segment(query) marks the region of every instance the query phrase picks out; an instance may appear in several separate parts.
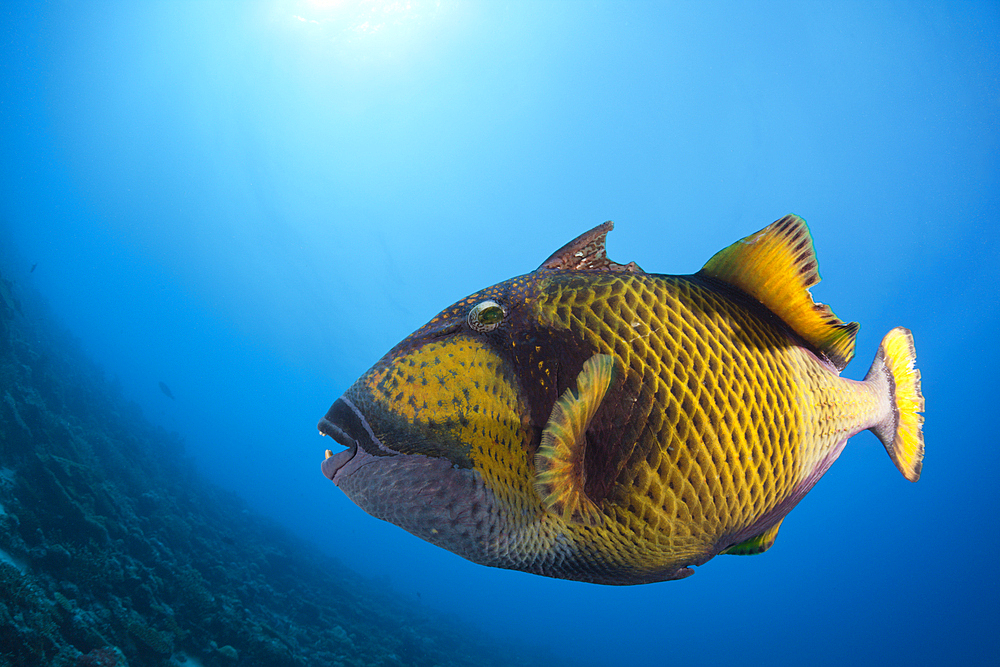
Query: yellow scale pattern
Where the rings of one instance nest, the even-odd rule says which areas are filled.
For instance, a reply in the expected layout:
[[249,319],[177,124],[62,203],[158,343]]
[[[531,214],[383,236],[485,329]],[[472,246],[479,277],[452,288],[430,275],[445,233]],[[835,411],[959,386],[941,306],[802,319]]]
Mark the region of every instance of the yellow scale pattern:
[[635,402],[629,423],[638,424],[612,491],[600,506],[605,521],[593,526],[570,523],[545,510],[534,486],[533,453],[523,446],[530,439],[521,389],[501,372],[504,363],[489,344],[473,335],[459,335],[429,342],[399,355],[391,365],[374,369],[362,380],[373,403],[421,431],[429,442],[464,443],[469,461],[493,493],[502,519],[486,550],[496,558],[535,564],[532,569],[556,568],[565,557],[598,573],[612,571],[660,573],[709,559],[733,537],[786,498],[832,447],[856,429],[862,416],[875,414],[875,392],[866,384],[843,380],[776,326],[763,321],[730,296],[686,277],[590,273],[543,276],[526,305],[544,327],[567,330],[590,350],[615,356],[625,376],[608,400]]
[[602,510],[612,520],[597,528],[574,526],[580,546],[595,539],[606,558],[641,569],[680,566],[704,560],[790,495],[798,483],[846,434],[876,411],[873,392],[864,384],[842,379],[807,350],[795,345],[786,332],[760,318],[725,293],[686,277],[610,274],[598,277],[552,276],[542,288],[536,311],[543,325],[570,330],[595,351],[616,356],[627,371],[622,392],[636,401],[631,419],[644,424]]

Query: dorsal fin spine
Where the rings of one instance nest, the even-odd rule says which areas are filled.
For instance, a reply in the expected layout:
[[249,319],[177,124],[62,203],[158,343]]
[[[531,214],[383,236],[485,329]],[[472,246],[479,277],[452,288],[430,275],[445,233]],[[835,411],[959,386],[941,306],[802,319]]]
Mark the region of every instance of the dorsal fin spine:
[[619,264],[609,259],[606,254],[606,236],[614,227],[614,222],[607,221],[582,234],[562,247],[554,253],[539,266],[539,271],[566,270],[609,271],[617,272],[644,273],[633,261],[625,265]]

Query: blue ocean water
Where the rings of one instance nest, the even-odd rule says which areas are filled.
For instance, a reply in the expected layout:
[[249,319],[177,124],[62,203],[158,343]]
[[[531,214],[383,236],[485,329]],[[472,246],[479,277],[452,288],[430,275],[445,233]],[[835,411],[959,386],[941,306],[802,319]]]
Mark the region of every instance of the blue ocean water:
[[[998,536],[995,333],[1000,322],[994,272],[1000,258],[1000,9],[996,3],[606,3],[507,3],[266,0],[246,2],[7,2],[0,16],[0,221],[26,265],[15,278],[46,296],[53,312],[151,421],[180,434],[201,473],[402,598],[458,616],[494,638],[581,664],[986,664],[997,660]],[[714,252],[790,212],[810,222],[824,280],[812,293],[844,319],[862,322],[856,359],[843,375],[862,378],[884,332],[900,324],[913,330],[926,400],[926,460],[919,484],[904,481],[872,434],[858,434],[823,480],[786,519],[775,546],[760,557],[717,557],[684,581],[620,589],[478,567],[363,513],[319,473],[325,447],[314,426],[335,398],[396,342],[465,294],[533,269],[561,244],[606,219],[616,220],[608,256],[653,272],[692,273]]]

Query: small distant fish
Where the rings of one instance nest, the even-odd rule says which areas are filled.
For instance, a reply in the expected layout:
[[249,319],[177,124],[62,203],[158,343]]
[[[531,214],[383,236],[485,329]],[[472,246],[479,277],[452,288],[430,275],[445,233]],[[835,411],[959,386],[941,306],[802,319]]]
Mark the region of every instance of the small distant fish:
[[159,383],[159,387],[162,393],[170,399],[175,400],[175,399],[170,389],[164,382],[160,381]]
[[826,306],[814,302],[808,289],[820,280],[812,240],[804,220],[788,216],[717,253],[696,275],[649,275],[633,263],[622,265],[607,259],[604,243],[613,223],[604,223],[561,248],[534,272],[477,292],[443,311],[392,349],[334,403],[317,427],[348,449],[335,454],[328,450],[321,471],[364,510],[475,562],[554,577],[617,585],[681,579],[718,554],[758,554],[772,547],[783,519],[832,465],[851,436],[868,428],[882,441],[896,467],[912,482],[920,477],[924,448],[922,429],[924,404],[911,333],[900,326],[886,334],[864,381],[838,377],[853,356],[858,323],[844,323]]
[[35,268],[37,267],[37,263],[34,263],[31,267],[29,271],[29,274],[34,272]]

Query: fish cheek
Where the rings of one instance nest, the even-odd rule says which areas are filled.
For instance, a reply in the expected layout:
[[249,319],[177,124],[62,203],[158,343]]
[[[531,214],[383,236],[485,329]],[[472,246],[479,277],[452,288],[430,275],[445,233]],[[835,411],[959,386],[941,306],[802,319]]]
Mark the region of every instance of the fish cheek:
[[338,486],[366,512],[401,527],[419,537],[476,562],[498,566],[510,566],[496,557],[493,546],[501,534],[537,512],[538,502],[531,485],[532,471],[525,441],[531,440],[522,394],[507,362],[498,354],[493,343],[481,337],[460,335],[423,344],[405,351],[373,369],[348,391],[348,397],[364,414],[372,432],[385,449],[380,452],[362,452],[338,476]]
[[500,532],[500,522],[496,498],[475,470],[457,468],[445,459],[418,455],[372,456],[362,451],[351,464],[352,468],[338,479],[338,485],[351,500],[371,515],[394,524],[416,536],[475,562],[495,566],[502,565],[490,548]]

